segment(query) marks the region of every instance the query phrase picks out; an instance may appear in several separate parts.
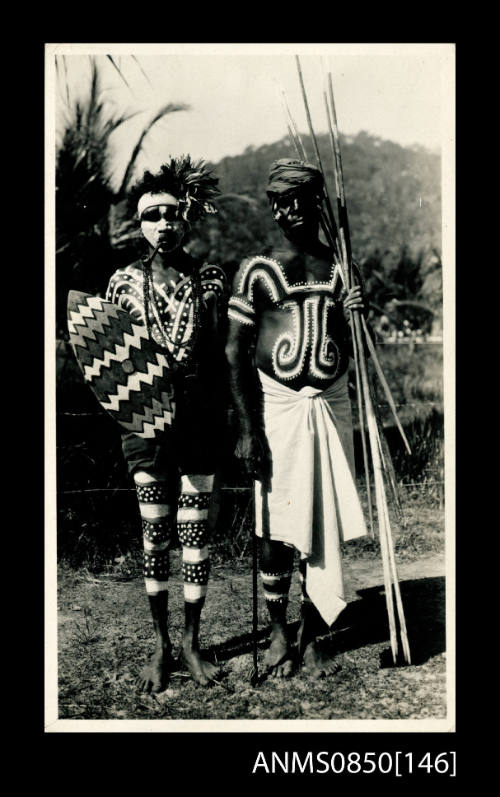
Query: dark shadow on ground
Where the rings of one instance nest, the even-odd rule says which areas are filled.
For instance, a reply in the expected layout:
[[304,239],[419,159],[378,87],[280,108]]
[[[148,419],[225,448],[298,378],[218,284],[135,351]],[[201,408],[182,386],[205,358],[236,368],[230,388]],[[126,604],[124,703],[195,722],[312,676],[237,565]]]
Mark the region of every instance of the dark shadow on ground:
[[[250,633],[233,637],[222,643],[210,646],[201,652],[211,659],[219,663],[250,652],[253,650],[253,635]],[[269,646],[270,642],[269,638],[271,627],[267,626],[258,630],[257,635],[257,646],[259,650],[264,650]],[[297,629],[299,622],[288,625],[291,636],[295,633],[293,629]]]
[[[422,664],[445,650],[445,577],[433,577],[399,582],[406,623],[412,663],[414,665]],[[355,649],[367,645],[385,641],[389,642],[389,629],[384,589],[382,585],[357,592],[361,599],[350,602],[325,641],[325,646],[333,654]]]
[[[400,587],[405,616],[411,655],[412,665],[420,665],[445,650],[445,577],[431,577],[400,582]],[[322,640],[323,650],[333,655],[381,642],[389,642],[389,631],[384,589],[383,585],[357,591],[358,599],[349,603],[331,630]],[[223,643],[206,648],[205,654],[216,661],[221,662],[252,651],[253,639],[251,632],[231,638]],[[259,651],[269,646],[270,626],[258,630],[257,638]],[[293,622],[288,625],[291,639],[295,637],[299,622]]]

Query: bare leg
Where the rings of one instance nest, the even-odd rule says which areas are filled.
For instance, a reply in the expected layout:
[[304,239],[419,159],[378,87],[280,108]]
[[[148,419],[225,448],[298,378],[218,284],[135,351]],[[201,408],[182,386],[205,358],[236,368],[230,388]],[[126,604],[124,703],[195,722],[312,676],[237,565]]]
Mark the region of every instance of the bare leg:
[[203,598],[193,603],[185,602],[185,629],[183,643],[183,659],[190,672],[194,680],[201,685],[209,685],[215,678],[218,673],[218,669],[214,664],[201,657],[199,643],[199,631],[201,611],[205,602]]
[[332,659],[323,653],[317,641],[317,636],[326,633],[327,627],[321,616],[307,594],[306,581],[306,562],[302,559],[299,566],[302,590],[301,622],[297,636],[297,644],[299,661],[303,664],[304,670],[314,677],[321,677],[335,670],[335,665]]
[[185,616],[185,627],[182,653],[182,657],[194,680],[201,685],[209,685],[218,673],[218,667],[201,657],[199,643],[199,632],[201,611],[204,605],[208,582],[210,565],[209,560],[207,520],[213,482],[213,475],[184,475],[182,479],[182,483],[177,520],[179,538],[183,547],[183,563],[182,567],[184,584]]
[[169,674],[175,667],[175,661],[172,656],[172,647],[168,632],[168,592],[164,590],[156,595],[148,595],[155,633],[155,650],[149,661],[143,668],[139,677],[139,686],[141,691],[157,693],[166,688]]
[[262,539],[261,544],[261,574],[267,606],[271,622],[271,643],[267,653],[265,662],[268,672],[275,677],[289,677],[293,670],[293,664],[287,630],[287,620],[286,616],[293,564],[294,549],[279,542]]
[[138,680],[140,690],[146,692],[161,692],[167,685],[169,672],[173,669],[172,647],[168,632],[168,596],[169,550],[171,542],[171,525],[170,507],[168,503],[166,482],[159,479],[144,471],[138,471],[134,476],[138,497],[143,529],[144,561],[145,584],[150,606],[155,634],[155,650],[149,661],[142,670]]

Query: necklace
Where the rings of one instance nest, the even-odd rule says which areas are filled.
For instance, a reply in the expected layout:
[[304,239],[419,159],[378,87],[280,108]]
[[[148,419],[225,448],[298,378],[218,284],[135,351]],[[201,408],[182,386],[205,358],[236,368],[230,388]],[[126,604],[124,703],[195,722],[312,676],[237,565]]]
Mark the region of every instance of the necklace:
[[[167,359],[171,368],[179,368],[186,369],[192,362],[199,334],[199,312],[201,297],[201,282],[199,272],[195,269],[192,275],[193,328],[191,339],[184,347],[186,355],[182,361],[176,360],[175,351],[178,346],[170,337],[161,320],[155,299],[153,278],[150,258],[145,258],[143,262],[143,296],[147,330],[150,340],[152,336],[152,325],[151,312],[158,328]],[[180,278],[185,278],[182,273]]]

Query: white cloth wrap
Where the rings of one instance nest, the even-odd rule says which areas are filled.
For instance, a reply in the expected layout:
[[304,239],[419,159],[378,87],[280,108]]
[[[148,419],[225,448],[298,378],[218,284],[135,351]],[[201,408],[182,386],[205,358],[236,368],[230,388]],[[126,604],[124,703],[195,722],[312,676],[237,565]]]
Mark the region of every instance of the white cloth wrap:
[[333,623],[345,606],[340,545],[343,541],[367,535],[367,530],[355,483],[354,456],[351,407],[348,393],[347,372],[324,391],[307,386],[297,392],[258,370],[262,388],[264,428],[272,457],[272,473],[269,492],[263,495],[261,482],[255,481],[256,534],[292,545],[307,559],[306,582],[308,595],[328,625]]

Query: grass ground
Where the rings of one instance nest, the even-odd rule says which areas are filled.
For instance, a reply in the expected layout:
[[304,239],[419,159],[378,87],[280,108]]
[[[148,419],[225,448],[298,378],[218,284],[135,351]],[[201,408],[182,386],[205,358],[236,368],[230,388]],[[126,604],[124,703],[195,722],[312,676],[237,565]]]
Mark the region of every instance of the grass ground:
[[[153,645],[152,624],[137,561],[132,556],[106,572],[92,573],[87,569],[60,565],[58,586],[59,716],[65,719],[438,719],[446,718],[444,563],[443,510],[415,498],[406,505],[407,528],[396,535],[396,556],[412,654],[412,666],[389,667],[389,647],[381,562],[377,544],[368,539],[345,544],[345,581],[347,606],[330,633],[321,639],[323,647],[335,656],[336,672],[316,682],[301,671],[288,680],[265,679],[257,688],[250,684],[252,661],[251,636],[252,603],[250,550],[228,559],[220,548],[214,550],[211,581],[203,616],[201,642],[208,654],[222,666],[223,678],[210,688],[197,687],[184,671],[174,672],[165,691],[154,696],[137,693],[135,680]],[[172,639],[177,650],[181,640],[183,616],[179,550],[172,553],[172,573],[170,594]],[[267,615],[261,592],[259,596],[259,666],[261,671],[269,634]],[[292,583],[289,618],[295,628],[300,608],[300,589],[296,573]]]

